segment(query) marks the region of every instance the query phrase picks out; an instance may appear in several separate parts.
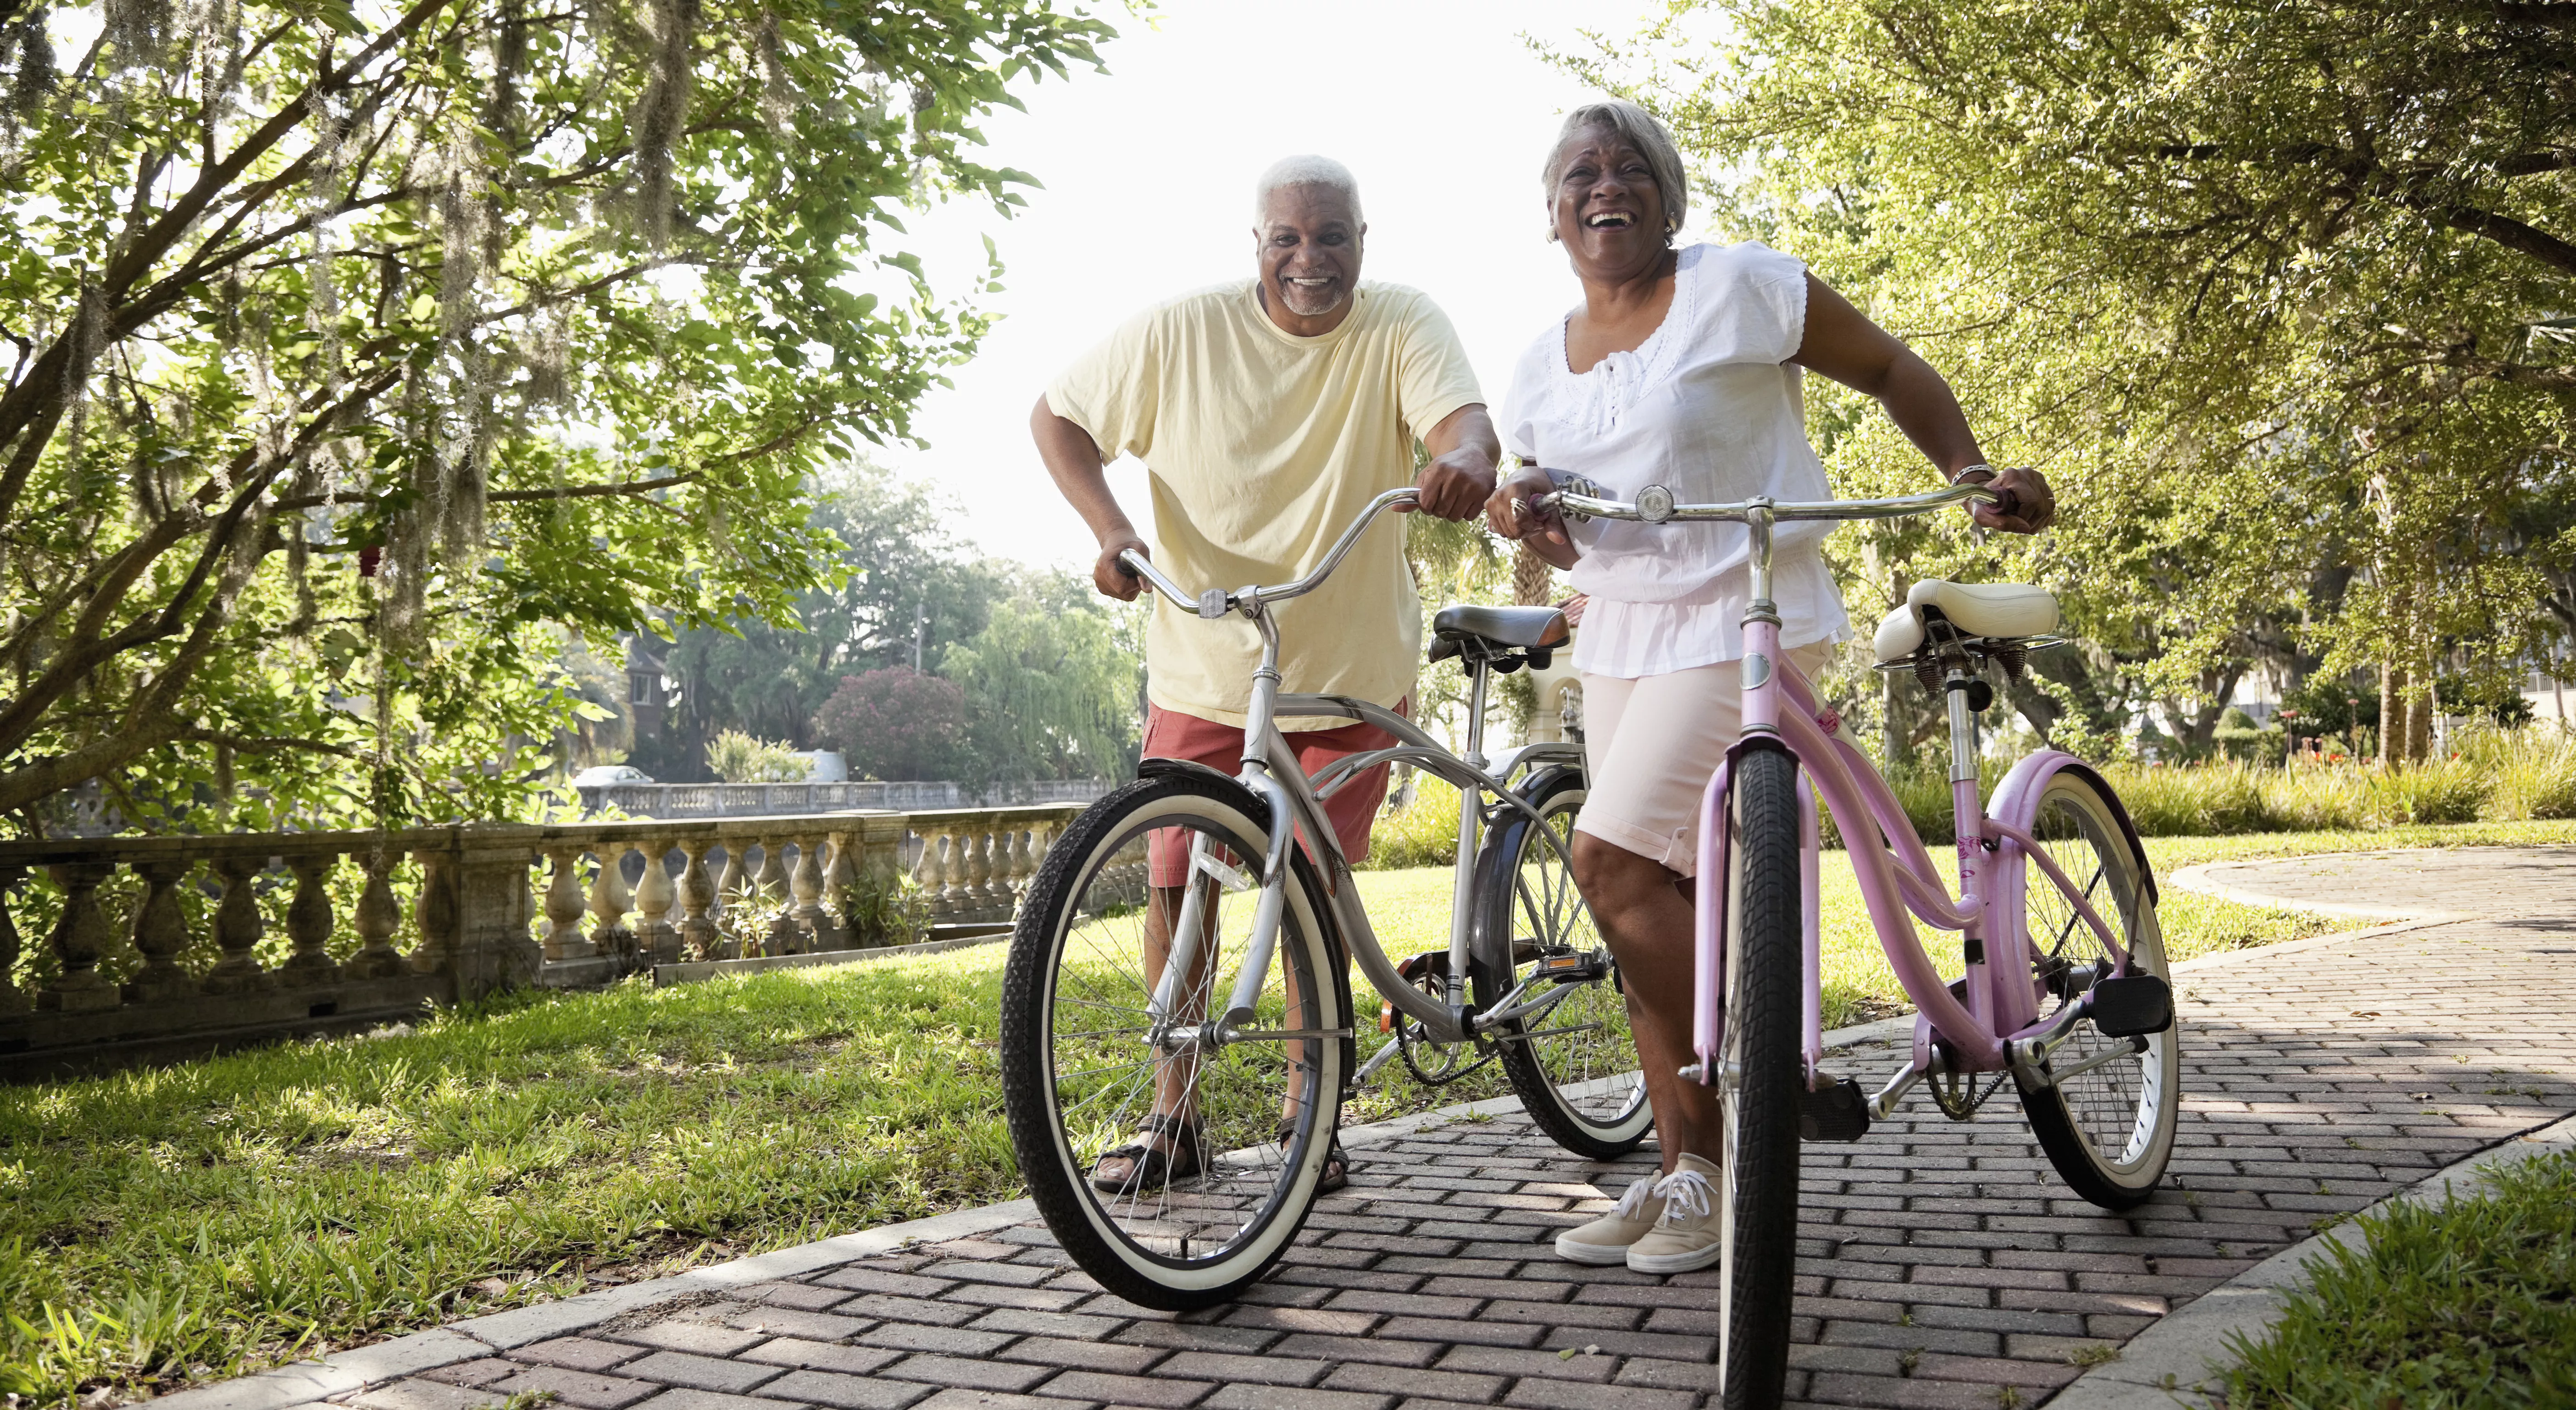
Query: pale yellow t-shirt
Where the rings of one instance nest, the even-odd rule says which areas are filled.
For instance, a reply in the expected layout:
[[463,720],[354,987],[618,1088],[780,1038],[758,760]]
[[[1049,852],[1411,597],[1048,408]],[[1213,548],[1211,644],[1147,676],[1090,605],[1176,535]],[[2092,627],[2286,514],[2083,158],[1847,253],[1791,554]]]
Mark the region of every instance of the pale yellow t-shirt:
[[[1471,366],[1449,321],[1423,293],[1402,286],[1362,282],[1352,312],[1336,330],[1313,339],[1289,335],[1267,317],[1248,278],[1185,295],[1137,316],[1059,376],[1046,392],[1051,410],[1088,431],[1106,460],[1131,452],[1149,467],[1157,566],[1192,591],[1283,583],[1307,573],[1374,495],[1413,482],[1412,443],[1461,407],[1482,402]],[[1284,690],[1353,696],[1391,707],[1412,691],[1420,649],[1420,608],[1403,552],[1405,515],[1383,515],[1321,589],[1276,607]],[[1147,636],[1148,696],[1159,707],[1227,724],[1242,725],[1260,652],[1256,630],[1239,616],[1207,622],[1189,604],[1156,601]],[[1283,720],[1284,729],[1335,727],[1347,719]]]

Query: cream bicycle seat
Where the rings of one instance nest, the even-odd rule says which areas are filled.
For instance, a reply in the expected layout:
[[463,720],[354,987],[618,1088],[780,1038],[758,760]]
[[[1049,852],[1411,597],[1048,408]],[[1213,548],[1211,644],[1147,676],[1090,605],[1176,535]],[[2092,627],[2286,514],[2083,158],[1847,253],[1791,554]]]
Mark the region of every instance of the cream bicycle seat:
[[1940,580],[1917,581],[1908,592],[1906,604],[1887,615],[1877,630],[1874,643],[1877,662],[1887,664],[1909,659],[1922,645],[1926,635],[1923,608],[1934,608],[1963,635],[1999,639],[2035,637],[2055,631],[2060,616],[2054,596],[2042,587],[2020,584],[1966,584]]

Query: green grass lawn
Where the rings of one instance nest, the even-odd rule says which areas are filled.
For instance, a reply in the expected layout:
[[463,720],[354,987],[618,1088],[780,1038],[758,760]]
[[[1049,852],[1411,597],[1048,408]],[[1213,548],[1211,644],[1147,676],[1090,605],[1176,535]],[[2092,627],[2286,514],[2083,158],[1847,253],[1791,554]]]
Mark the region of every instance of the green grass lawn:
[[[603,993],[526,996],[443,1014],[410,1033],[301,1043],[88,1081],[0,1089],[0,1391],[55,1405],[96,1387],[167,1388],[615,1281],[1016,1195],[1018,1184],[1000,1113],[996,1055],[999,946],[911,960],[784,972],[661,990],[630,984]],[[2374,847],[2576,841],[2576,823],[2525,823],[2149,842],[2158,870],[2216,858]],[[1836,1023],[1897,1003],[1841,858],[1827,858],[1828,985]],[[2178,956],[2338,929],[2338,924],[2167,891],[2164,926]],[[1444,946],[1448,905],[1445,871],[1363,873],[1360,881],[1393,951]],[[1438,1092],[1383,1079],[1350,1114],[1362,1121],[1506,1090],[1491,1068]]]
[[2402,1205],[2362,1219],[2363,1246],[2341,1248],[2288,1303],[2283,1317],[2258,1343],[2238,1346],[2242,1361],[2229,1372],[2226,1403],[2235,1410],[2305,1410],[2309,1407],[2439,1407],[2443,1410],[2523,1410],[2527,1407],[2576,1405],[2576,1157],[2554,1155],[2515,1164],[2480,1197],[2438,1205]]

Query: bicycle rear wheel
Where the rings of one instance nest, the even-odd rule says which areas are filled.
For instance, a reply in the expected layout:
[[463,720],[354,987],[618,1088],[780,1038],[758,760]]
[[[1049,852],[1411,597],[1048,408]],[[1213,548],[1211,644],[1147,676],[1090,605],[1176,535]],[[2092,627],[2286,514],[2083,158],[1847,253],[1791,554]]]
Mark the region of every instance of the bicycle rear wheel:
[[[1542,824],[1514,811],[1491,835],[1479,867],[1476,965],[1471,972],[1473,996],[1480,1013],[1517,993],[1516,1005],[1554,1000],[1552,1007],[1495,1026],[1503,1068],[1534,1123],[1566,1149],[1595,1160],[1612,1160],[1638,1146],[1653,1124],[1617,967],[1560,851],[1539,833]],[[1528,798],[1562,846],[1571,847],[1573,822],[1586,796],[1583,776],[1569,769],[1534,779]]]
[[1720,1380],[1724,1410],[1771,1410],[1782,1402],[1790,1328],[1799,1194],[1803,916],[1796,759],[1782,750],[1756,747],[1739,755],[1732,780],[1728,847],[1725,1012],[1718,1090],[1725,1143],[1720,1301]]
[[[1249,1022],[1221,1023],[1249,947],[1268,823],[1266,806],[1233,779],[1185,774],[1145,778],[1108,796],[1081,815],[1050,851],[1022,909],[1005,974],[1001,1052],[1008,1128],[1032,1198],[1067,1254],[1107,1290],[1143,1306],[1182,1311],[1224,1302],[1261,1276],[1289,1245],[1313,1206],[1352,1058],[1349,992],[1311,867],[1294,851],[1275,953]],[[1114,1179],[1134,1166],[1103,1162],[1159,1113],[1194,1131],[1198,1170],[1178,1169],[1168,1181]],[[1172,935],[1175,965],[1187,944],[1186,916],[1201,936],[1167,1023],[1149,1012],[1159,963],[1146,960],[1146,947]],[[1145,883],[1148,850],[1189,867],[1185,886],[1157,889]],[[1192,1165],[1176,1148],[1168,1164]]]
[[[2150,1198],[2171,1157],[2180,1100],[2178,1023],[2157,1034],[2133,1038],[2105,1036],[2087,1020],[2050,1060],[2052,1072],[2077,1071],[2041,1088],[2015,1077],[2032,1131],[2052,1164],[2076,1194],[2108,1210],[2130,1209]],[[2088,777],[2061,771],[2046,783],[2031,830],[2141,969],[2169,981],[2169,969],[2145,873],[2108,799]],[[2061,1012],[2111,971],[2107,949],[2062,892],[2034,863],[2024,871],[2024,922],[2033,947],[2033,982],[2043,1018]]]

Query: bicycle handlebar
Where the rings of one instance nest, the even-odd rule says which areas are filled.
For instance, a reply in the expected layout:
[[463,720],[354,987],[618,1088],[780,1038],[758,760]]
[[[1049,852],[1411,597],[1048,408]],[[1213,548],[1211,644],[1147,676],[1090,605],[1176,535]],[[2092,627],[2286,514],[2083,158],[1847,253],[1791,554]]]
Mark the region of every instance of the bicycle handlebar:
[[1760,496],[1741,502],[1725,504],[1679,504],[1662,485],[1647,486],[1633,502],[1603,498],[1590,483],[1576,478],[1559,490],[1531,499],[1534,510],[1554,509],[1570,517],[1615,519],[1657,524],[1675,521],[1751,522],[1756,510],[1765,511],[1771,521],[1886,519],[1927,513],[1959,503],[1986,503],[2010,512],[2017,497],[1976,484],[1958,484],[1925,494],[1873,500],[1845,500],[1807,503],[1779,502]]
[[[1767,522],[1802,520],[1877,519],[1904,517],[1969,502],[1992,504],[2011,513],[2014,496],[1976,484],[1958,484],[1926,494],[1884,499],[1782,504],[1763,496],[1732,504],[1678,504],[1663,486],[1647,486],[1633,503],[1602,498],[1588,481],[1569,479],[1564,488],[1531,499],[1534,510],[1554,509],[1570,517],[1619,519],[1650,523],[1685,521],[1752,522],[1757,511],[1764,512]],[[1121,552],[1117,561],[1124,571],[1176,603],[1193,603],[1197,616],[1216,621],[1241,608],[1292,599],[1313,591],[1337,568],[1369,526],[1385,511],[1397,505],[1419,503],[1419,490],[1408,486],[1379,494],[1350,524],[1314,569],[1289,583],[1227,590],[1212,587],[1193,594],[1134,549]]]
[[1219,619],[1247,603],[1256,604],[1288,600],[1313,591],[1339,566],[1363,533],[1383,511],[1399,504],[1419,504],[1419,491],[1411,486],[1384,492],[1371,501],[1353,521],[1314,569],[1290,583],[1271,586],[1250,586],[1231,592],[1211,587],[1194,595],[1156,568],[1146,556],[1128,549],[1118,556],[1118,563],[1132,576],[1143,578],[1154,590],[1176,602],[1195,602],[1196,615],[1209,620]]

